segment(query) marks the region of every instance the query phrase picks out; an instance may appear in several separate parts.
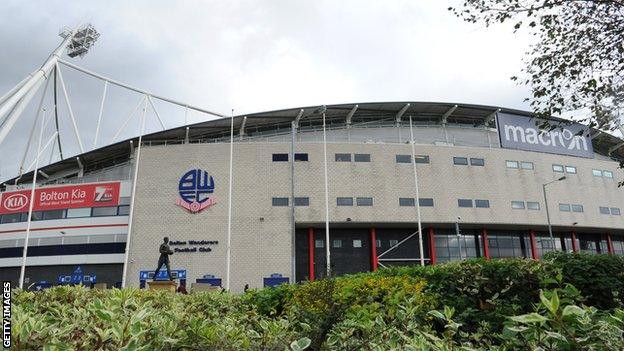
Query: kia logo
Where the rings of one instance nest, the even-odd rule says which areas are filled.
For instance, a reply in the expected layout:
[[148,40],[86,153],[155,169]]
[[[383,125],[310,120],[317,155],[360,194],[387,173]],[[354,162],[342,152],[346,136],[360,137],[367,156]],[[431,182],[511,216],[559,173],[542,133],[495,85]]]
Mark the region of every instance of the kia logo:
[[22,194],[15,194],[6,198],[3,203],[3,207],[10,211],[17,211],[27,206],[28,202],[28,198],[26,195]]

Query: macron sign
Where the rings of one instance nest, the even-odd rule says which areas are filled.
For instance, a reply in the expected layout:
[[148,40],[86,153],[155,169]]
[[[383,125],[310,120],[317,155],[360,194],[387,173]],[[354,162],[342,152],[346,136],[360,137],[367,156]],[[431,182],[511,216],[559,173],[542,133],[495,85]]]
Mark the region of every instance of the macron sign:
[[497,118],[499,136],[502,148],[516,149],[583,157],[590,158],[594,157],[593,147],[590,139],[587,135],[587,126],[575,123],[568,125],[557,126],[552,131],[540,130],[536,124],[539,125],[541,120],[522,116],[508,114],[499,112]]

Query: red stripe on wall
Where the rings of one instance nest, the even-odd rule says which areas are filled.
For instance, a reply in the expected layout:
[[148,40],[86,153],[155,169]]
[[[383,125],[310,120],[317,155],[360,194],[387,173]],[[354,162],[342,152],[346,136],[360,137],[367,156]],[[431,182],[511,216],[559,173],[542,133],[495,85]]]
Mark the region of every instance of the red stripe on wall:
[[436,253],[434,230],[434,228],[430,226],[428,233],[429,244],[430,261],[432,265],[435,265],[437,260]]
[[378,267],[378,261],[376,249],[376,231],[374,227],[371,227],[370,231],[371,245],[371,259],[372,271],[377,271]]
[[530,230],[530,238],[531,252],[533,259],[538,259],[536,244],[536,241],[535,234],[534,230]]
[[[70,226],[54,227],[36,228],[32,228],[29,230],[34,231],[58,230],[61,229],[81,229],[88,228],[111,227],[121,227],[128,226],[128,224],[104,224],[100,225],[92,225]],[[15,230],[0,231],[0,234],[26,232],[26,229],[17,229]]]
[[315,280],[314,259],[315,261],[314,254],[314,249],[315,251],[314,242],[314,228],[309,227],[311,228],[308,228],[308,239],[309,251],[308,249],[309,255],[309,281],[313,281]]
[[488,233],[486,228],[483,228],[482,231],[482,239],[483,245],[484,257],[489,260],[490,259],[488,239]]

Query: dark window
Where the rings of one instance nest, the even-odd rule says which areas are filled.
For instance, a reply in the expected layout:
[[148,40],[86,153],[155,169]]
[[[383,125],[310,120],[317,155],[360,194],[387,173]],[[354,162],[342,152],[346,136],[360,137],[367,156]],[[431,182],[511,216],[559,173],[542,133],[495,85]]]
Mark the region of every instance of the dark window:
[[429,207],[433,207],[434,206],[434,202],[432,198],[420,198],[419,201],[419,206]]
[[61,219],[65,218],[65,214],[66,210],[52,210],[50,211],[44,211],[43,214],[43,218],[44,220]]
[[308,161],[308,154],[306,153],[295,153],[294,156],[295,161]]
[[6,214],[1,217],[0,222],[1,223],[3,224],[8,223],[14,223],[21,222],[22,220],[21,215],[23,214],[17,213],[13,214]]
[[470,158],[470,164],[473,166],[484,166],[484,159],[482,158]]
[[610,210],[609,207],[601,207],[603,206],[599,207],[599,210],[601,214],[610,214]]
[[287,162],[288,160],[288,154],[286,153],[279,153],[277,154],[273,154],[272,157],[272,161],[275,162]]
[[353,198],[349,197],[338,197],[337,200],[337,206],[353,206]]
[[621,213],[620,208],[610,208],[611,212],[611,215],[621,215]]
[[43,220],[43,212],[41,211],[33,211],[32,214],[31,219],[32,221],[36,221]]
[[466,157],[453,157],[453,163],[456,165],[468,165],[468,161]]
[[511,201],[511,205],[512,209],[525,209],[525,203],[522,201]]
[[130,206],[128,205],[120,205],[122,206],[118,206],[118,215],[122,216],[127,215],[129,215],[130,211]]
[[415,206],[415,199],[413,198],[399,198],[399,206]]
[[540,210],[540,206],[539,202],[533,202],[527,201],[527,208],[530,210]]
[[409,155],[396,155],[396,163],[411,163],[411,156]]
[[430,159],[428,155],[416,155],[415,158],[415,163],[425,164],[429,164],[430,163]]
[[570,212],[571,210],[570,205],[568,204],[559,204],[559,210],[563,212]]
[[332,247],[335,248],[342,248],[343,244],[342,246],[342,240],[340,239],[335,239],[333,240],[332,241]]
[[73,218],[90,217],[91,215],[91,208],[77,208],[73,209],[68,209],[67,211],[66,218]]
[[275,197],[273,198],[272,199],[272,206],[288,206],[289,202],[289,199],[286,197]]
[[583,206],[579,204],[572,204],[571,207],[572,212],[584,212]]
[[117,214],[117,206],[113,206],[115,207],[94,207],[92,210],[92,217],[111,216],[116,216]]
[[296,197],[295,196],[294,201],[295,206],[309,206],[309,197]]
[[315,242],[315,248],[324,248],[324,241],[321,239],[316,239]]
[[458,199],[458,206],[461,207],[473,207],[473,204],[471,199]]
[[477,199],[475,201],[475,207],[480,208],[488,208],[490,207],[489,200],[485,200]]
[[338,162],[351,162],[351,154],[340,153],[336,153],[338,154],[335,154],[335,161]]
[[369,154],[354,154],[354,161],[357,162],[370,162],[371,160],[371,155]]
[[358,197],[357,196],[356,201],[357,206],[373,206],[373,198],[371,197]]

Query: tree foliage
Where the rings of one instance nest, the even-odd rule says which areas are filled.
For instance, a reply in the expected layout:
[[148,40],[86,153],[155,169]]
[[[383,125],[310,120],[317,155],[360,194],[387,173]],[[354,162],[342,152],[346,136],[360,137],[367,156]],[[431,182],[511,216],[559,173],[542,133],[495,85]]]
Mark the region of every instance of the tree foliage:
[[460,6],[448,8],[458,17],[470,23],[481,23],[489,26],[498,23],[510,23],[515,31],[526,28],[535,40],[527,54],[523,76],[511,78],[531,87],[531,96],[526,99],[538,117],[547,118],[560,115],[571,115],[593,127],[605,130],[612,130],[618,127],[618,118],[624,103],[624,0],[464,0]]

